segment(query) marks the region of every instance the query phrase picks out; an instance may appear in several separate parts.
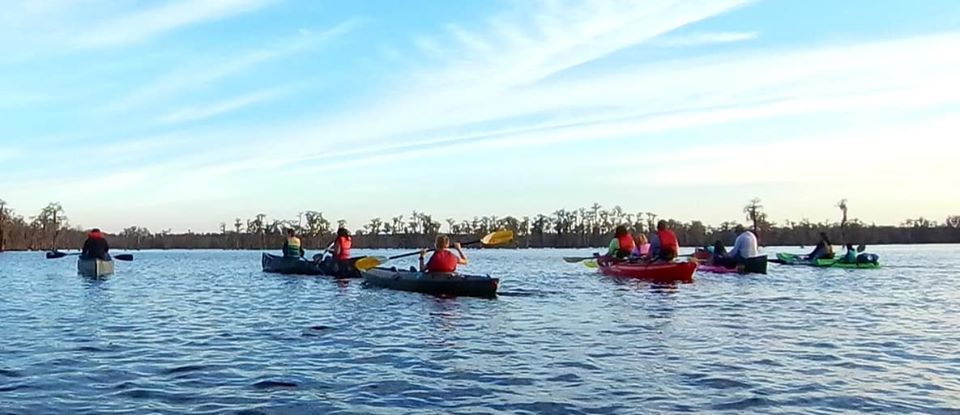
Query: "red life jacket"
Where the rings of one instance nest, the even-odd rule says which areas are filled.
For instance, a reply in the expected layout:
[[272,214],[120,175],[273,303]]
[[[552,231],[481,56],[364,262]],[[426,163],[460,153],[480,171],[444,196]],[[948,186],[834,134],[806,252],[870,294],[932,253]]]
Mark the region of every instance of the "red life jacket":
[[348,236],[341,236],[337,238],[337,243],[339,247],[339,252],[336,256],[336,260],[348,260],[351,254],[350,252],[352,245],[352,238]]
[[632,234],[628,233],[624,235],[617,237],[619,244],[619,249],[628,253],[632,252],[635,248],[635,244]]
[[674,253],[679,253],[679,244],[678,239],[675,233],[671,230],[665,229],[657,232],[658,237],[660,241],[660,249],[663,251],[670,251]]
[[438,250],[440,251],[435,251],[427,263],[426,268],[427,272],[455,272],[458,264],[458,257],[448,250]]

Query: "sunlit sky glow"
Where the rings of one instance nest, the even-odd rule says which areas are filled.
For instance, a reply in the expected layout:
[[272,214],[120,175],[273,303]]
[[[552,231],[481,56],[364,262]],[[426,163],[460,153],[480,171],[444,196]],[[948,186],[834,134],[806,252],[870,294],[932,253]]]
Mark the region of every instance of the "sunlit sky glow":
[[744,0],[419,1],[207,0],[16,0],[4,3],[0,19],[0,196],[22,215],[32,215],[50,201],[61,201],[73,223],[115,230],[134,224],[158,229],[213,231],[221,223],[262,213],[287,219],[304,210],[320,210],[357,228],[369,219],[425,210],[437,219],[495,215],[530,215],[599,204],[710,223],[742,219],[742,206],[760,196],[772,221],[837,219],[836,201],[848,197],[852,216],[868,222],[895,223],[917,215],[939,220],[960,212],[960,139],[960,2],[949,0],[748,1]]

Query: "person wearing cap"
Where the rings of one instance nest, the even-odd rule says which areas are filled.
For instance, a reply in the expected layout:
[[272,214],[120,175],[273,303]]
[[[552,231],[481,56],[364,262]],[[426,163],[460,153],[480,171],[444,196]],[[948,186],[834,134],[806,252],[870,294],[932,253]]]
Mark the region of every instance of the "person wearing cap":
[[109,246],[103,233],[97,228],[93,228],[88,234],[82,248],[80,258],[85,259],[93,259],[110,260],[109,251]]

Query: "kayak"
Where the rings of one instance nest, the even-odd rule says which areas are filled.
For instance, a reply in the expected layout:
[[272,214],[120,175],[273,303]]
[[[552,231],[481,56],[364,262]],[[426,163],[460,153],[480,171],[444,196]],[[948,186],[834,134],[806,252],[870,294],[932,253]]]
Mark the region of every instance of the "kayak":
[[78,274],[93,277],[99,277],[109,275],[114,273],[114,264],[112,260],[92,259],[79,258],[77,264]]
[[701,271],[714,273],[727,274],[733,273],[742,274],[756,273],[759,274],[766,274],[768,261],[766,256],[760,256],[748,259],[739,266],[733,267],[726,267],[722,265],[716,265],[708,263],[702,264],[697,268]]
[[852,263],[844,262],[837,258],[831,259],[820,259],[813,261],[805,259],[800,255],[785,253],[777,253],[778,262],[785,265],[797,265],[830,268],[866,269],[871,269],[880,268],[880,264],[877,257],[873,255],[873,261]]
[[624,262],[620,263],[600,264],[599,271],[603,275],[615,277],[644,279],[656,282],[692,282],[694,273],[699,265],[695,262],[651,263],[653,264],[633,263]]
[[333,263],[329,262],[318,263],[314,261],[309,261],[299,258],[289,258],[281,256],[264,253],[262,255],[262,268],[264,272],[292,275],[319,275],[332,276],[340,278],[359,278],[360,274],[356,269],[352,269],[343,271],[333,269]]
[[416,292],[435,295],[448,296],[495,297],[499,284],[499,279],[488,276],[471,275],[456,273],[432,273],[398,270],[394,268],[375,268],[361,273],[367,285],[403,291]]

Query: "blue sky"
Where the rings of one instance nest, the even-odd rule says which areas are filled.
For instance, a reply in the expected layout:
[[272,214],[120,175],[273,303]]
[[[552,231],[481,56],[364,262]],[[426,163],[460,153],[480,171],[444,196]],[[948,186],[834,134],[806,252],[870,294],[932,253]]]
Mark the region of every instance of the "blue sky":
[[836,219],[835,201],[848,197],[852,215],[868,222],[893,223],[920,215],[939,220],[960,212],[957,130],[960,125],[960,2],[949,0],[914,2],[875,0],[819,1],[767,0],[402,1],[186,0],[13,0],[0,17],[0,196],[21,214],[32,215],[49,201],[61,201],[73,223],[116,230],[130,225],[200,231],[260,213],[287,219],[304,210],[320,210],[357,228],[369,219],[425,211],[437,218],[535,214],[599,204],[708,223],[742,219],[741,207],[752,197],[761,197],[772,220]]

